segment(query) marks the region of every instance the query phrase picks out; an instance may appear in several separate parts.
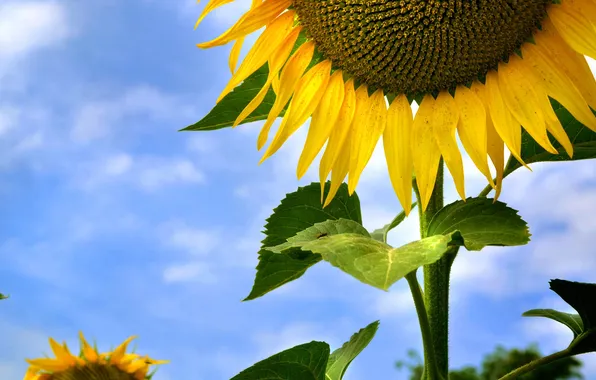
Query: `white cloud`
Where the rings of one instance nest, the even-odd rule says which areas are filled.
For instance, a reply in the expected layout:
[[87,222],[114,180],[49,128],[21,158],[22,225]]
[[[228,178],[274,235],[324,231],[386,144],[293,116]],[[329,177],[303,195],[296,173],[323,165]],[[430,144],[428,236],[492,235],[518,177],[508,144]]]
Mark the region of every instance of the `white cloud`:
[[393,287],[390,292],[380,292],[375,303],[374,307],[379,315],[382,317],[391,317],[405,315],[415,315],[415,310],[412,296],[408,286],[402,286]]
[[[107,99],[93,100],[89,99],[81,105],[74,115],[74,125],[70,133],[71,140],[80,144],[85,144],[111,136],[113,130],[118,130],[119,135],[123,135],[123,126],[127,118],[136,117],[145,117],[166,122],[175,125],[172,119],[182,118],[192,115],[193,111],[191,107],[183,104],[175,97],[164,93],[150,86],[139,85],[125,90],[122,96]],[[129,127],[124,131],[130,131]]]
[[55,1],[33,1],[19,0],[0,3],[0,64],[20,58],[36,50],[51,46],[63,40],[70,35],[67,13],[63,5]]
[[204,182],[204,176],[196,167],[193,162],[185,159],[177,159],[173,160],[158,160],[151,165],[144,167],[139,174],[139,180],[142,187],[148,190],[153,190],[168,185],[180,183],[193,183],[195,184]]
[[12,106],[0,106],[0,137],[1,137],[10,131],[13,127],[17,125],[17,121],[20,113],[20,109],[16,107]]
[[28,366],[24,359],[41,357],[49,351],[48,338],[43,332],[37,330],[25,328],[10,322],[0,319],[0,331],[3,331],[4,340],[12,342],[9,346],[4,346],[0,351],[0,378],[5,379],[22,379]]
[[133,164],[133,160],[131,156],[127,154],[121,153],[110,157],[106,160],[104,169],[107,175],[117,175],[115,176],[121,175],[129,171]]
[[126,153],[114,153],[89,162],[83,162],[77,169],[74,181],[77,185],[89,190],[96,190],[104,185],[114,183],[115,181],[127,183],[131,186],[147,191],[156,191],[168,186],[172,186],[188,184],[195,185],[204,183],[205,177],[202,171],[197,168],[193,161],[183,158],[172,157],[167,158],[148,156],[136,156]]
[[275,329],[270,331],[264,331],[253,334],[253,339],[258,348],[259,356],[263,359],[277,353],[301,344],[307,343],[314,340],[326,342],[333,346],[337,346],[340,341],[335,332],[325,328],[319,324],[315,324],[307,322],[293,322],[279,329]]
[[210,253],[221,244],[221,237],[219,232],[195,228],[179,222],[171,222],[162,227],[162,231],[163,240],[166,245],[180,250],[188,254],[195,256],[202,256]]
[[211,271],[207,264],[200,262],[189,262],[187,263],[171,264],[163,271],[163,279],[165,283],[188,282],[197,282],[205,284],[211,284],[216,281],[216,277]]

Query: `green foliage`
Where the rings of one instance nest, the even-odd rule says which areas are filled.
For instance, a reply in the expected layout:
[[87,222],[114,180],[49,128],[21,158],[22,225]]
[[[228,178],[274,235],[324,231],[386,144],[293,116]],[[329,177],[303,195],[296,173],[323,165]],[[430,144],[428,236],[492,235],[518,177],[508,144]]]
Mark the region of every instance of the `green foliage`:
[[574,337],[568,348],[569,352],[574,355],[596,351],[596,284],[584,283],[556,279],[550,281],[550,288],[562,298],[566,302],[578,312],[578,314],[569,314],[550,309],[535,309],[525,312],[522,316],[535,316],[548,318],[564,324],[572,330]]
[[[260,91],[266,82],[269,72],[268,64],[265,64],[252,74],[214,106],[212,110],[204,117],[199,121],[181,130],[184,131],[208,131],[231,127],[236,119],[244,109]],[[243,124],[266,119],[274,103],[276,96],[272,88],[269,89],[262,103],[245,119],[239,124]],[[315,49],[312,59],[308,66],[307,70],[323,59],[322,54]],[[293,52],[307,40],[305,33],[301,32],[293,48]],[[287,109],[287,104],[278,116],[282,117]]]
[[543,317],[548,318],[563,324],[570,328],[574,334],[574,338],[578,337],[583,331],[583,323],[580,316],[578,314],[574,314],[566,313],[551,309],[533,309],[523,313],[523,316],[532,317]]
[[[199,121],[181,130],[183,131],[208,131],[231,127],[236,119],[242,111],[258,93],[265,83],[269,72],[267,65],[264,65],[251,75],[241,84],[228,94],[218,103],[214,107],[208,114]],[[266,119],[271,108],[275,100],[275,92],[270,88],[263,101],[241,124]],[[280,116],[283,116],[284,109]]]
[[360,224],[351,220],[341,218],[336,220],[328,220],[324,222],[318,223],[298,233],[292,237],[287,239],[285,243],[272,247],[268,247],[269,250],[275,253],[281,253],[292,248],[302,248],[307,251],[313,251],[307,247],[311,245],[307,244],[330,236],[344,234],[355,234],[368,237],[369,235],[367,230]]
[[7,299],[10,297],[1,293],[0,294],[0,300]]
[[[267,219],[264,232],[266,236],[262,243],[262,247],[259,253],[259,261],[254,285],[246,301],[259,297],[284,284],[302,276],[307,269],[321,260],[321,256],[298,248],[288,250],[281,254],[277,254],[263,248],[279,245],[304,230],[326,220],[347,219],[362,224],[359,198],[355,193],[350,197],[346,183],[342,184],[335,197],[329,205],[323,209],[320,199],[320,183],[313,183],[307,186],[300,188],[295,192],[286,195],[278,207],[273,210],[273,214]],[[328,192],[329,183],[325,185]]]
[[341,347],[330,354],[330,349],[328,343],[315,341],[297,346],[281,352],[261,361],[246,369],[230,380],[262,380],[266,379],[275,380],[341,380],[350,364],[366,347],[374,337],[379,325],[379,321],[375,321],[353,335],[348,342],[344,343]]
[[[319,237],[312,231],[300,235],[309,235],[312,239],[308,239],[303,236],[296,236],[291,243],[271,248],[270,249],[279,253],[281,249],[299,247],[303,250],[321,255],[324,260],[365,283],[386,291],[393,284],[407,274],[421,266],[436,262],[446,253],[452,240],[451,236],[438,235],[410,243],[398,248],[393,248],[385,243],[372,239],[367,231],[362,228],[355,233],[330,233],[325,236]],[[325,228],[316,226],[316,231],[340,231],[348,229],[358,229],[353,221],[349,226],[342,220],[324,222]],[[332,229],[331,225],[339,225]]]
[[477,198],[469,198],[465,201],[461,200],[450,204],[441,209],[431,220],[428,231],[428,235],[445,235],[457,231],[462,235],[465,247],[469,250],[479,250],[486,246],[510,246],[523,245],[529,242],[530,235],[527,224],[518,214],[516,210],[509,208],[505,203],[482,197]]
[[[584,126],[578,121],[560,104],[554,100],[550,100],[555,112],[572,143],[574,148],[574,153],[573,158],[568,157],[561,145],[551,137],[551,142],[560,154],[554,155],[546,151],[535,142],[524,129],[522,136],[521,157],[527,163],[555,161],[571,161],[596,158],[596,133]],[[505,168],[505,177],[521,166],[516,159],[511,157]]]
[[[496,380],[510,372],[524,365],[542,357],[540,352],[534,345],[522,350],[518,349],[507,350],[502,347],[497,347],[495,351],[490,355],[486,356],[482,364],[482,372],[479,379],[484,380]],[[527,374],[519,377],[520,380],[548,380],[581,379],[582,377],[578,370],[582,364],[579,360],[571,357],[567,357],[539,367]]]
[[278,380],[325,380],[325,372],[330,353],[330,349],[328,343],[312,341],[314,342],[302,344],[281,352],[257,363],[233,377],[231,380],[261,380],[265,379]]
[[[496,380],[514,370],[522,366],[540,358],[542,355],[535,345],[524,349],[506,349],[498,345],[493,352],[485,356],[480,367],[476,368],[471,366],[466,366],[460,369],[451,370],[449,373],[449,380]],[[521,380],[553,380],[582,379],[583,377],[579,371],[582,365],[582,362],[572,357],[567,357],[540,367],[529,373],[518,378]],[[422,358],[414,351],[409,351],[408,356],[411,362],[407,364],[403,361],[396,362],[396,366],[400,369],[406,367],[410,372],[409,380],[420,380],[423,370]]]
[[352,336],[349,341],[345,343],[342,347],[334,351],[330,356],[327,364],[326,375],[326,380],[341,380],[343,377],[349,365],[366,347],[374,337],[379,326],[379,321],[375,321]]

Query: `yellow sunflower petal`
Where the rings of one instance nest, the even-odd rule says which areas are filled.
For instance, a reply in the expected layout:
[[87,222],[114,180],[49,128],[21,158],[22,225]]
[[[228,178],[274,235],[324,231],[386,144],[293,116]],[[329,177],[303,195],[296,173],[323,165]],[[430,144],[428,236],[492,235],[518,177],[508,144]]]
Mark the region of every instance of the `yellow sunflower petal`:
[[356,124],[354,130],[354,138],[352,142],[348,185],[350,195],[355,191],[357,184],[364,169],[372,156],[374,150],[386,127],[387,111],[386,101],[382,89],[377,89],[370,98],[370,108],[367,119],[363,119],[363,122]]
[[[235,41],[230,53],[229,60],[228,62],[231,73],[234,74],[244,41],[245,37],[240,37]],[[251,9],[257,6],[262,0],[252,0]],[[196,25],[195,28],[196,30]]]
[[584,56],[571,49],[558,33],[550,21],[547,19],[542,22],[542,30],[534,35],[536,45],[546,52],[549,57],[557,63],[557,67],[561,69],[577,88],[590,107],[596,110],[596,81]]
[[96,362],[98,359],[98,354],[96,350],[91,346],[89,345],[84,336],[82,332],[79,332],[79,338],[81,343],[81,347],[83,355],[87,361],[92,362]]
[[507,146],[514,157],[522,164],[527,167],[521,157],[521,126],[513,117],[504,102],[499,85],[498,74],[494,71],[490,71],[486,77],[485,98],[494,128],[498,133],[500,137]]
[[283,122],[272,142],[263,156],[261,163],[277,151],[285,142],[312,114],[319,103],[325,91],[330,78],[331,61],[325,60],[312,67],[300,80],[297,86]]
[[[487,114],[482,99],[472,90],[464,86],[459,86],[456,90],[454,98],[460,115],[457,129],[461,142],[471,159],[479,170],[487,179],[491,186],[495,186],[488,164],[487,153],[487,133],[486,124]],[[474,82],[472,86],[481,86],[480,82]]]
[[314,44],[311,40],[301,45],[290,58],[281,72],[279,88],[276,98],[265,123],[262,128],[258,138],[257,145],[258,151],[264,146],[267,140],[269,131],[272,125],[291,97],[299,81],[312,59],[314,51]]
[[504,155],[504,145],[503,141],[497,132],[490,117],[489,117],[486,124],[487,128],[487,147],[489,156],[495,168],[496,172],[495,194],[494,198],[495,202],[498,199],[501,192],[504,173],[505,162]]
[[75,360],[66,347],[56,342],[53,338],[49,338],[50,346],[56,358],[56,360],[64,363],[72,366],[75,362]]
[[563,105],[576,119],[589,128],[596,131],[596,118],[590,109],[587,103],[581,93],[573,83],[558,66],[556,62],[549,57],[547,52],[542,49],[537,45],[527,44],[522,49],[523,58],[531,65],[533,70],[542,80],[544,88],[547,92],[547,94]]
[[541,99],[537,90],[542,84],[528,79],[533,75],[527,68],[521,58],[516,55],[512,55],[508,64],[503,63],[499,64],[498,75],[500,91],[505,103],[512,114],[537,143],[541,145],[544,149],[553,154],[558,154],[557,150],[553,147],[547,135],[544,117],[541,111],[540,102],[547,101],[547,98]]
[[287,59],[291,51],[300,32],[301,28],[297,27],[291,32],[282,43],[277,51],[273,53],[272,57],[269,60],[269,70],[268,79],[259,92],[243,110],[239,115],[234,122],[233,127],[238,126],[243,121],[261,104],[269,90],[271,83],[273,79],[281,69],[281,68]]
[[230,52],[228,63],[229,67],[231,73],[234,74],[244,41],[244,37],[239,37],[234,43]]
[[196,23],[194,27],[196,29],[198,26],[207,15],[215,9],[219,7],[234,1],[235,0],[212,0],[207,3],[207,4],[203,10]]
[[345,94],[343,75],[342,70],[337,70],[332,74],[325,92],[318,106],[312,116],[306,141],[297,166],[297,176],[299,180],[305,174],[312,162],[320,151],[329,137],[338,118]]
[[334,163],[331,173],[331,182],[330,189],[325,200],[323,207],[328,206],[335,196],[339,188],[348,174],[349,170],[352,138],[352,125],[341,148],[337,158]]
[[[356,98],[353,80],[351,79],[344,84],[344,98],[339,113],[328,140],[327,145],[319,166],[319,175],[321,186],[321,202],[323,202],[324,188],[326,180],[332,168],[341,152],[349,132],[351,124],[353,119],[356,106]],[[343,177],[340,182],[343,181]]]
[[[366,85],[361,85],[355,92],[355,106],[353,118],[350,127],[349,133],[351,137],[350,140],[350,153],[347,155],[350,156],[350,161],[348,165],[348,172],[353,166],[352,161],[358,158],[353,156],[356,152],[357,145],[359,141],[358,140],[364,132],[362,130],[369,121],[371,106],[371,101],[368,94],[368,89]],[[346,156],[346,154],[342,152],[341,156]]]
[[465,200],[465,187],[463,161],[456,141],[455,134],[459,119],[458,111],[455,100],[447,91],[441,91],[435,102],[435,108],[432,123],[433,132],[438,146],[442,156],[453,178],[457,191],[461,198]]
[[125,369],[122,369],[129,373],[132,373],[141,372],[145,377],[149,369],[149,366],[142,358],[140,359],[127,365]]
[[554,4],[547,8],[548,14],[550,19],[562,38],[566,41],[569,46],[579,53],[590,57],[596,60],[596,31],[588,19],[580,12],[570,7],[564,7]]
[[196,44],[200,48],[209,48],[226,44],[229,42],[252,33],[267,25],[291,5],[291,0],[267,0],[253,8],[243,15],[234,25],[221,35],[213,40],[204,43]]
[[72,364],[61,361],[55,359],[45,358],[40,358],[38,359],[26,359],[26,362],[33,366],[38,368],[38,369],[50,372],[54,372],[61,371],[65,370],[71,367]]
[[220,101],[240,83],[266,63],[270,56],[272,56],[286,37],[291,31],[294,19],[294,12],[286,12],[269,25],[256,41],[241,64],[237,71],[232,77],[218,98],[217,102]]
[[432,95],[426,95],[423,99],[419,107],[413,122],[412,144],[413,164],[415,171],[416,181],[420,196],[422,210],[426,210],[433,190],[440,161],[441,155],[433,133],[433,128],[435,108],[436,101]]
[[110,363],[115,364],[117,364],[121,362],[125,356],[127,347],[130,342],[136,338],[136,336],[132,336],[128,338],[121,344],[109,355],[109,359]]
[[412,177],[413,169],[411,145],[413,118],[411,107],[405,95],[400,95],[393,100],[388,110],[386,127],[383,133],[383,142],[389,175],[394,190],[399,200],[406,215],[411,211],[412,203]]
[[563,147],[570,158],[574,157],[573,156],[573,146],[566,132],[557,116],[552,108],[550,102],[544,102],[542,106],[543,108],[542,110],[545,116],[546,125],[547,129],[553,136]]
[[39,374],[38,376],[39,369],[35,367],[29,367],[27,370],[23,380],[38,380],[39,378]]

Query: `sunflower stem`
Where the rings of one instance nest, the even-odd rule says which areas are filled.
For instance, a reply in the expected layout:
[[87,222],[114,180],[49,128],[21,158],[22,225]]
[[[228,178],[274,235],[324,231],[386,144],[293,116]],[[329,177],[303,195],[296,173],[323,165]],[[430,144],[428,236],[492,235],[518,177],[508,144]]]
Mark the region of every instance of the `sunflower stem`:
[[[425,365],[428,375],[431,369],[436,366],[438,379],[448,379],[448,326],[450,269],[456,252],[449,252],[440,260],[424,267],[424,298],[434,351],[433,357],[425,350]],[[429,224],[432,218],[443,206],[443,161],[441,160],[438,170],[435,185],[428,206],[424,211],[419,206],[420,228],[421,239],[427,237]],[[420,204],[420,197],[418,189],[414,186],[417,198]],[[434,380],[435,378],[428,376],[427,380]]]
[[424,300],[424,295],[417,279],[417,272],[416,270],[406,275],[406,279],[410,288],[418,317],[421,331],[425,356],[425,366],[422,377],[422,380],[427,379],[438,379],[437,372],[437,367],[434,361],[435,355],[431,332]]

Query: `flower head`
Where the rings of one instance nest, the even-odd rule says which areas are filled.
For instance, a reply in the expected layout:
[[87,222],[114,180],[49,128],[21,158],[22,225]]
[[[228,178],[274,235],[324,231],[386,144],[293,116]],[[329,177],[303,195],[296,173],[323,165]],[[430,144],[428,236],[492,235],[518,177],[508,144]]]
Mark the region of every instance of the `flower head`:
[[126,353],[127,346],[135,337],[130,337],[114,350],[107,353],[100,353],[87,343],[82,333],[80,333],[81,349],[81,356],[76,356],[71,353],[65,343],[60,344],[50,337],[49,343],[56,358],[26,359],[30,366],[23,380],[146,380],[150,366],[167,363],[167,361],[154,360],[147,357],[132,353]]
[[[574,147],[549,103],[549,97],[558,101],[582,124],[596,132],[596,83],[584,56],[596,57],[596,0],[473,0],[254,0],[251,8],[228,30],[212,41],[199,44],[202,49],[234,42],[230,58],[231,79],[220,96],[219,101],[261,66],[268,64],[268,77],[261,90],[236,119],[237,126],[260,105],[271,87],[277,96],[258,138],[257,149],[264,148],[275,119],[286,109],[282,122],[265,152],[263,160],[275,153],[295,131],[310,118],[308,135],[297,169],[298,178],[304,174],[322,148],[327,144],[319,166],[321,184],[331,175],[331,188],[326,200],[327,204],[347,176],[349,191],[353,192],[378,142],[382,138],[390,179],[406,213],[410,211],[412,202],[412,173],[416,178],[424,210],[429,203],[441,157],[448,167],[460,196],[465,199],[464,168],[456,134],[475,165],[499,194],[503,177],[505,147],[524,165],[521,155],[522,127],[545,151],[559,153],[551,143],[553,137],[571,157]],[[244,37],[266,27],[237,69],[237,61]],[[233,0],[210,0],[198,22],[212,10]],[[412,98],[421,99],[415,118],[410,107]],[[491,173],[489,158],[495,170]]]

